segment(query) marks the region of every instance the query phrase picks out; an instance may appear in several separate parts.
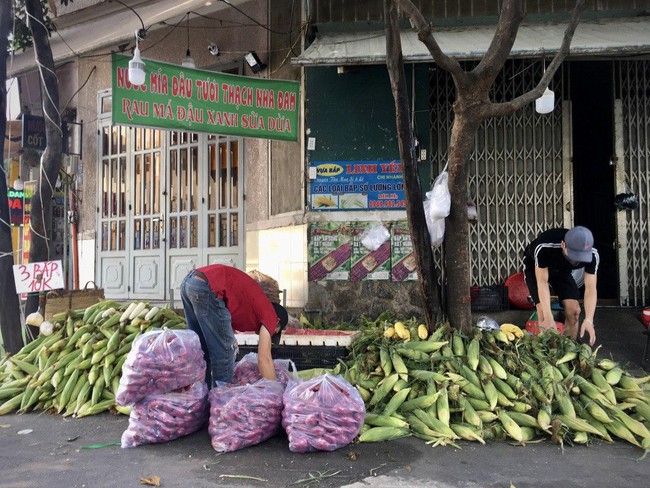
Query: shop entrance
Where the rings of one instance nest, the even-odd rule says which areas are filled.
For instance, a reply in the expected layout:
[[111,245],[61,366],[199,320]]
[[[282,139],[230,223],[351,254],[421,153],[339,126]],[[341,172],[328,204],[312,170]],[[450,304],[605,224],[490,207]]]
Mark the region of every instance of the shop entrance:
[[573,213],[575,225],[584,225],[594,233],[595,246],[600,254],[600,266],[598,270],[598,296],[600,305],[605,300],[611,300],[613,304],[618,304],[619,291],[618,282],[616,244],[616,210],[614,205],[615,187],[615,175],[613,137],[614,120],[613,111],[613,67],[611,62],[587,61],[569,62],[569,97],[572,105],[573,183]]

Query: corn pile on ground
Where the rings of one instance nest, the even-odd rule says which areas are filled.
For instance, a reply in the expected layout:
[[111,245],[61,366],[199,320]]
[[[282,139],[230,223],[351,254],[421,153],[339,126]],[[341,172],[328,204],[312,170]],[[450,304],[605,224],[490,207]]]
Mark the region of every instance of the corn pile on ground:
[[159,308],[144,302],[132,302],[126,305],[121,305],[113,301],[105,300],[85,309],[72,310],[54,315],[50,320],[53,325],[53,333],[47,336],[41,335],[12,356],[5,356],[0,362],[0,416],[15,411],[22,413],[34,410],[45,410],[69,416],[81,417],[112,409],[128,413],[128,408],[115,406],[115,397],[123,365],[134,339],[139,335],[154,328],[186,328],[183,318],[167,307]]
[[359,440],[367,442],[388,440],[410,435],[420,438],[433,445],[455,444],[459,440],[482,442],[499,439],[521,444],[548,438],[561,445],[587,444],[596,439],[608,441],[623,440],[646,450],[650,448],[650,376],[635,377],[614,361],[598,357],[597,350],[554,332],[532,337],[509,323],[500,330],[488,331],[474,328],[471,338],[442,326],[426,338],[414,320],[395,322],[380,318],[367,326],[352,346],[350,357],[333,371],[342,375],[359,390],[367,405],[367,418]]

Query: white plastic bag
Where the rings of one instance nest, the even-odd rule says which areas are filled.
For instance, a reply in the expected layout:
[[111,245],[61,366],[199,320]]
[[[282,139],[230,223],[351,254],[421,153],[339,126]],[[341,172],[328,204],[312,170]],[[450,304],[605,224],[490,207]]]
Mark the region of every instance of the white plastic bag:
[[443,218],[431,221],[427,214],[427,225],[430,236],[432,246],[439,246],[443,243],[444,239],[445,227],[445,219]]
[[448,187],[448,173],[444,170],[435,180],[431,191],[426,193],[427,200],[431,201],[429,209],[431,219],[434,221],[449,216],[451,204],[451,199]]
[[449,215],[451,203],[451,199],[448,187],[448,173],[444,170],[435,180],[431,191],[426,193],[426,200],[423,202],[426,221],[431,240],[431,245],[436,246],[441,245],[444,239],[445,227],[445,218]]
[[390,233],[386,227],[380,223],[378,224],[370,224],[364,231],[361,237],[361,242],[363,246],[371,251],[374,251],[380,248],[383,243],[390,239]]

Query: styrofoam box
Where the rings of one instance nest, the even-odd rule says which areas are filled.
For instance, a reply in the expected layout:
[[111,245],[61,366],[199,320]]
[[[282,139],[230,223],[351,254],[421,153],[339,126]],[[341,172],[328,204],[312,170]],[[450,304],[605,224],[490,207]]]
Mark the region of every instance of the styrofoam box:
[[[318,346],[345,347],[350,345],[355,338],[359,335],[358,331],[319,330],[314,329],[288,329],[283,332],[280,345]],[[258,345],[258,335],[253,333],[236,333],[235,336],[239,345]]]

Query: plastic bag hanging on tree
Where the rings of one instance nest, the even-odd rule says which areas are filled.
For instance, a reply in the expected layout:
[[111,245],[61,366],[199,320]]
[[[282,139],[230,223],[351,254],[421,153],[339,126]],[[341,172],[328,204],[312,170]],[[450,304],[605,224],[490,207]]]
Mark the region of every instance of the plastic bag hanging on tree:
[[435,180],[431,191],[426,193],[427,200],[430,200],[431,203],[429,208],[430,216],[433,221],[443,218],[445,218],[449,215],[451,206],[451,199],[448,187],[448,172],[443,170],[443,171]]
[[423,204],[427,226],[430,236],[432,245],[435,246],[441,245],[444,239],[445,227],[445,223],[444,219],[449,215],[451,204],[451,199],[448,187],[448,174],[445,169],[435,180],[431,191],[426,193],[426,199]]

